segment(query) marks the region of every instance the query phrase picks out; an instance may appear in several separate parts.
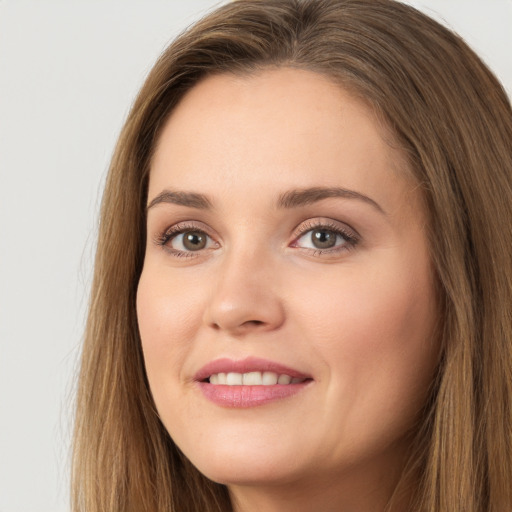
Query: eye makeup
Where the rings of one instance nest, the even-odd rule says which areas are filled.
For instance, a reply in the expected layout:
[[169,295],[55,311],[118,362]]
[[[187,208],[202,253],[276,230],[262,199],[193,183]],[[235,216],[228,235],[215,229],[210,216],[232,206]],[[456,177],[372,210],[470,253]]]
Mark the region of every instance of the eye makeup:
[[220,247],[220,244],[208,233],[205,225],[197,221],[187,221],[178,223],[169,227],[159,234],[154,240],[154,244],[166,250],[173,256],[178,257],[194,257],[200,254]]
[[330,255],[335,256],[352,249],[358,244],[360,237],[356,232],[345,224],[326,218],[317,218],[308,220],[299,225],[294,234],[294,239],[290,246],[307,251],[314,256]]
[[[355,230],[343,223],[327,218],[314,218],[303,222],[293,230],[291,237],[292,241],[287,245],[310,255],[317,257],[334,257],[353,249],[358,244],[360,237]],[[167,228],[154,238],[155,245],[164,249],[173,257],[197,257],[213,250],[218,249],[221,245],[204,223],[192,220],[177,223]]]

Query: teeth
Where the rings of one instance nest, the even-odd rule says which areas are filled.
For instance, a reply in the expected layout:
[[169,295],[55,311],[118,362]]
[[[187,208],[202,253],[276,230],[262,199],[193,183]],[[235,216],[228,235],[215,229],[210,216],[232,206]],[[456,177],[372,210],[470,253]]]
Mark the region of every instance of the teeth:
[[262,383],[262,377],[260,372],[251,372],[243,374],[243,384],[246,385],[261,385]]
[[276,373],[267,371],[263,372],[255,371],[241,374],[233,372],[225,373],[212,374],[209,379],[210,384],[227,385],[264,385],[269,386],[278,384],[282,385],[295,384],[300,383],[306,380],[305,378],[298,378],[283,374],[280,375]]
[[290,384],[292,380],[292,379],[290,376],[286,375],[282,374],[284,375],[280,375],[277,382],[279,383],[277,384]]
[[263,385],[276,385],[278,380],[278,376],[276,373],[270,372],[264,372],[262,376],[262,381]]
[[242,385],[242,374],[238,373],[233,373],[231,372],[227,374],[226,379],[226,384],[229,385]]

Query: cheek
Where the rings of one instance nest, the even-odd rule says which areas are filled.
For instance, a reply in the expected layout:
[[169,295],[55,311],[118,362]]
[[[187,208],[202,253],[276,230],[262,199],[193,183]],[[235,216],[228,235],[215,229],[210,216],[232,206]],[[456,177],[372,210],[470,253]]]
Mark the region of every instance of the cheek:
[[[321,285],[309,286],[309,300],[298,299],[296,305],[303,310],[298,315],[302,323],[300,330],[309,333],[330,372],[329,377],[330,385],[337,389],[340,395],[353,402],[365,401],[380,409],[380,404],[398,408],[408,402],[417,402],[430,383],[437,359],[436,341],[433,336],[436,313],[433,282],[427,261],[407,266],[407,262],[389,262],[382,258],[383,264],[359,272],[357,268],[345,270],[342,276],[326,276]],[[300,305],[307,302],[307,309]]]
[[151,267],[145,267],[140,278],[137,294],[137,316],[147,374],[155,400],[164,393],[165,382],[174,381],[181,378],[180,370],[186,358],[190,344],[188,340],[192,339],[200,321],[197,304],[198,298],[194,296],[193,289],[187,290],[187,293],[179,293],[178,290],[183,289],[178,282],[165,278],[165,271],[153,272]]
[[333,338],[333,329],[336,333],[335,339],[343,339],[355,332],[367,333],[362,339],[352,340],[351,345],[365,347],[372,351],[379,348],[385,339],[395,338],[397,342],[428,331],[435,314],[435,304],[430,273],[425,270],[421,272],[405,268],[398,271],[386,267],[362,272],[356,269],[338,274],[326,274],[323,279],[301,285],[304,294],[295,293],[296,305],[304,310],[298,317],[310,322],[310,326],[318,333],[318,339],[326,341]]

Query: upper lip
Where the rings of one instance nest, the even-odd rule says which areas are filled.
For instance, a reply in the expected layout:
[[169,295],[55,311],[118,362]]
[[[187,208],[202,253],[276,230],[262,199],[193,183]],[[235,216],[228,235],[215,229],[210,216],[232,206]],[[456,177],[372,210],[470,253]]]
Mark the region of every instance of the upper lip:
[[288,375],[293,378],[311,378],[308,374],[273,361],[252,357],[241,360],[232,360],[228,358],[219,358],[208,363],[199,370],[194,376],[194,380],[199,381],[204,381],[214,374],[223,373],[234,373],[263,372],[273,372],[279,375]]

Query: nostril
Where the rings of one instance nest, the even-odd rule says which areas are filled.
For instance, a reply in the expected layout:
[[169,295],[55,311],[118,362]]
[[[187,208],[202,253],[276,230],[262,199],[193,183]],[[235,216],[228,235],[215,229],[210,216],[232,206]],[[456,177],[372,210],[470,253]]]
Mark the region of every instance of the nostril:
[[251,326],[256,326],[263,325],[264,323],[263,321],[257,320],[251,320],[244,322],[243,326],[244,325]]

